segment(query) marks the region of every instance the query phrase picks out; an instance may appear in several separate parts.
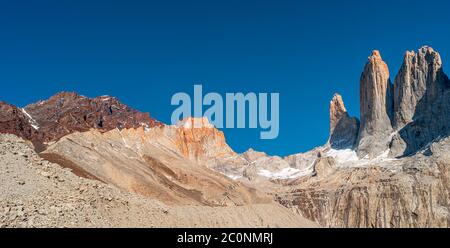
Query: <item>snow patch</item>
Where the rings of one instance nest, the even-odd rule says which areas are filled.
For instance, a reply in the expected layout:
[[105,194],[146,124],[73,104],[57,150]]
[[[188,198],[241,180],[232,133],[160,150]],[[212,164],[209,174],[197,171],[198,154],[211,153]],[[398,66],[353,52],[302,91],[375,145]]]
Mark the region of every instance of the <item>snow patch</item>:
[[180,123],[180,127],[181,126],[184,128],[188,129],[192,128],[192,123],[189,121],[187,121],[183,123]]
[[222,174],[233,180],[237,180],[241,178],[242,178],[242,176],[227,174]]
[[145,133],[146,132],[150,131],[150,128],[148,124],[144,123],[140,123],[140,124],[144,129]]
[[119,133],[124,144],[126,148],[130,148],[131,150],[132,147],[128,145],[124,137],[123,136],[121,131],[117,128],[116,129]]
[[277,179],[292,179],[307,175],[306,171],[304,171],[297,169],[289,167],[279,170],[281,171],[274,172],[264,169],[259,170],[258,175],[268,178]]
[[32,116],[28,113],[26,111],[23,107],[21,110],[23,114],[27,117],[30,124],[35,130],[38,130],[39,128],[39,126],[36,120],[34,120]]
[[331,157],[335,159],[338,165],[342,167],[350,166],[364,166],[377,163],[389,161],[394,161],[397,159],[389,157],[390,149],[385,150],[385,151],[374,158],[370,159],[368,155],[360,159],[357,155],[356,151],[349,149],[338,150],[332,149],[325,153],[325,157]]
[[351,162],[358,161],[359,159],[355,151],[351,149],[346,149],[340,150],[332,149],[325,153],[326,158],[327,157],[331,157],[335,159],[338,163]]
[[181,127],[186,129],[199,128],[214,128],[214,124],[213,126],[206,117],[198,118],[189,117],[187,118],[182,120],[177,123],[176,126],[180,128]]

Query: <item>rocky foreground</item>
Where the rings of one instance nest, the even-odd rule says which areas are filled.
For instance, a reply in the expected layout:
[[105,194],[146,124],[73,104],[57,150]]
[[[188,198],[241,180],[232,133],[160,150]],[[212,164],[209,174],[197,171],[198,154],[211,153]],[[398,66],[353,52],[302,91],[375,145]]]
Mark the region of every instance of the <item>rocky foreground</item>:
[[450,153],[450,139],[448,138],[433,144],[425,150],[411,157],[397,159],[381,158],[377,160],[359,160],[355,158],[342,160],[339,155],[324,151],[322,155],[315,163],[317,175],[305,178],[301,178],[286,184],[276,196],[281,203],[308,218],[328,227],[380,227],[384,228],[413,227],[450,227]]
[[96,180],[91,180],[76,176],[71,170],[42,159],[34,151],[30,143],[12,135],[0,134],[0,227],[7,227],[299,227],[316,226],[313,222],[306,220],[278,204],[274,203],[224,207],[190,206],[170,206],[158,201],[123,191]]

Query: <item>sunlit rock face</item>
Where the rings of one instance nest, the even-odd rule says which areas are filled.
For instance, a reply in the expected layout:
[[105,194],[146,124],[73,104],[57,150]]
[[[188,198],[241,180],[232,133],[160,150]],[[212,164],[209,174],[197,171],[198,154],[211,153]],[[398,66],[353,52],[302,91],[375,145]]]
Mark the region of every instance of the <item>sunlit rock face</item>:
[[351,118],[347,112],[342,98],[340,94],[335,94],[330,104],[330,132],[329,145],[334,149],[353,149],[356,144],[359,128],[359,120],[356,118]]
[[144,128],[119,130],[115,129],[103,133],[93,129],[87,132],[75,133],[66,136],[50,146],[41,154],[44,158],[72,169],[82,176],[99,180],[116,186],[124,190],[136,193],[171,204],[220,206],[239,205],[254,203],[269,203],[270,199],[254,190],[228,178],[219,173],[191,160],[182,153],[186,150],[180,150],[180,144],[189,149],[185,142],[179,143],[186,137],[182,134],[185,130],[170,126],[156,127],[146,131]]
[[393,88],[390,81],[388,68],[387,64],[383,61],[379,52],[375,50],[369,58],[360,79],[360,108],[361,122],[359,132],[357,152],[360,158],[367,157],[372,158],[381,154],[389,148],[389,138],[393,131],[391,120],[393,108]]
[[[449,195],[450,181],[449,132],[450,122],[450,81],[443,71],[440,55],[430,47],[423,47],[417,52],[407,52],[393,87],[389,81],[389,72],[379,53],[374,51],[365,68],[361,80],[361,125],[356,150],[333,148],[331,138],[330,143],[331,147],[323,147],[313,165],[315,173],[311,176],[302,177],[287,186],[282,194],[277,195],[278,201],[324,226],[337,227],[449,227],[450,219],[450,199]],[[341,97],[335,96],[330,105],[330,131],[332,137],[337,129],[337,120],[347,116]]]
[[416,52],[406,52],[403,63],[397,76],[395,81],[394,100],[394,125],[397,131],[392,141],[391,152],[391,156],[403,156],[412,154],[418,151],[437,139],[450,135],[450,81],[443,71],[441,58],[438,52],[430,47],[423,47]]

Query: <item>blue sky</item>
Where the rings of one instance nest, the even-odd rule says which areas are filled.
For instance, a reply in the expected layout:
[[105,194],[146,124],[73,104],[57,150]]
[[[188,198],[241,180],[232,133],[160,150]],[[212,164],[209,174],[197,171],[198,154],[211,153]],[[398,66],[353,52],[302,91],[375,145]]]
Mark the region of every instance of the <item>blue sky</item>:
[[285,155],[304,151],[324,143],[328,137],[328,104],[335,91],[341,93],[351,115],[359,115],[359,76],[372,49],[379,49],[390,68],[392,79],[397,72],[406,50],[415,50],[424,45],[430,45],[440,52],[445,64],[450,58],[450,4],[446,1],[307,1],[203,1],[21,1],[6,1],[0,0],[0,99],[21,106],[50,96],[59,91],[76,91],[87,96],[112,95],[138,110],[149,112],[160,121],[169,122],[174,107],[170,105],[171,95],[181,91],[192,93],[194,84],[202,84],[205,92],[280,92],[280,136],[274,140],[259,140],[259,129],[224,129],[228,143],[240,153],[250,147],[272,154]]

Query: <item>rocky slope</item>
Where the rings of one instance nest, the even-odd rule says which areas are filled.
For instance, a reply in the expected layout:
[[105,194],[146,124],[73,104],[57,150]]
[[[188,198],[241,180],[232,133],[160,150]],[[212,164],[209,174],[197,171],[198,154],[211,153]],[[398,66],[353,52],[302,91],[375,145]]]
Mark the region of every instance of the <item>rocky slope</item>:
[[[1,128],[1,132],[15,134],[35,142],[46,143],[56,141],[62,137],[70,133],[87,131],[93,128],[103,132],[118,128],[120,129],[142,127],[148,128],[162,124],[150,117],[148,113],[143,113],[135,110],[125,105],[114,97],[104,96],[93,98],[84,97],[76,93],[66,92],[62,92],[57,94],[46,100],[33,104],[27,106],[21,110],[22,114],[17,115],[8,111],[1,110],[3,115],[8,115],[8,118],[17,122],[23,120],[31,124],[32,130],[30,131],[30,127],[25,127],[25,131]],[[27,133],[24,137],[23,131]],[[20,127],[18,124],[14,126]]]
[[170,138],[171,132],[176,132],[183,136],[184,129],[180,130],[172,127],[156,127],[147,131],[143,127],[136,129],[116,129],[103,133],[96,130],[80,133],[75,133],[65,136],[42,152],[41,156],[49,160],[73,169],[83,176],[97,179],[125,190],[136,193],[171,204],[189,204],[214,206],[241,205],[253,203],[267,203],[271,200],[263,195],[259,195],[256,190],[246,187],[202,165],[188,159],[184,153],[192,154],[191,150],[184,150],[186,142],[180,148],[180,139]]
[[13,135],[0,134],[0,227],[7,227],[302,227],[315,226],[315,224],[274,203],[266,204],[255,204],[243,206],[216,207],[198,206],[170,206],[156,200],[125,192],[96,180],[91,180],[76,176],[68,169],[42,159],[34,151],[31,144]]

